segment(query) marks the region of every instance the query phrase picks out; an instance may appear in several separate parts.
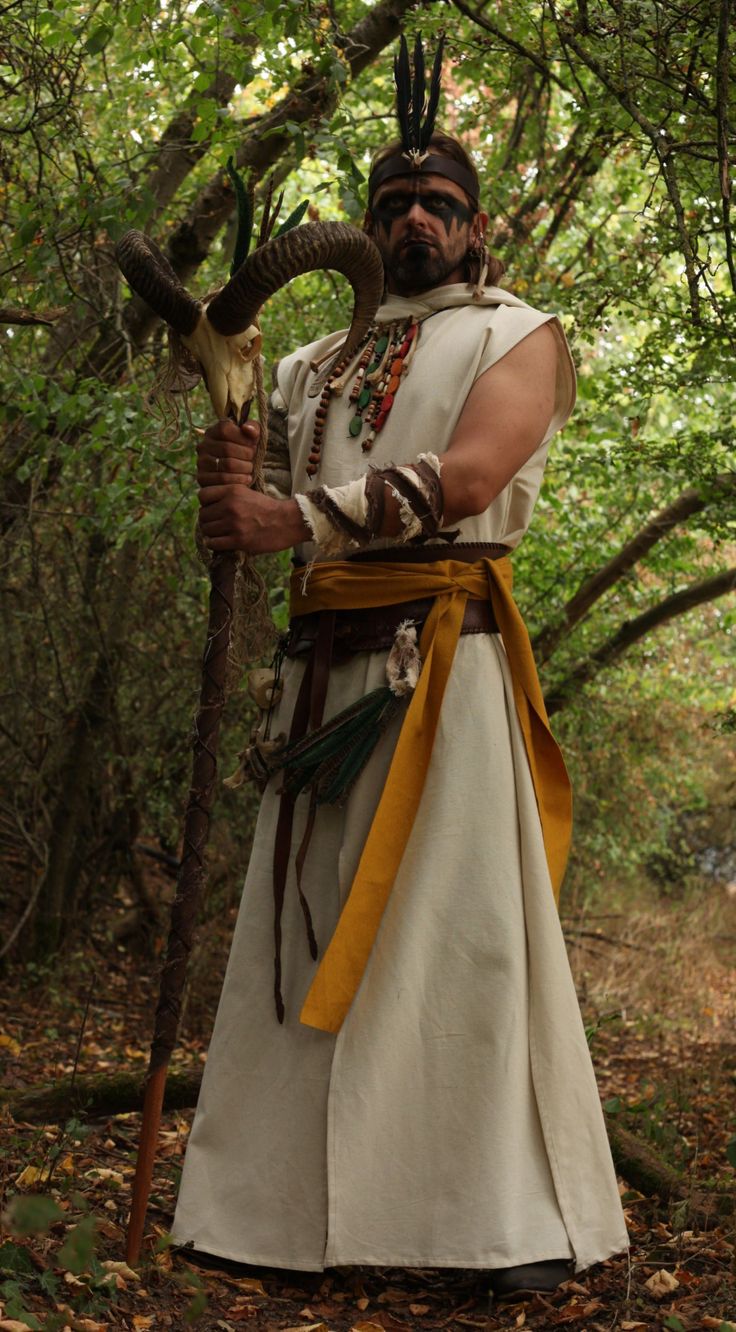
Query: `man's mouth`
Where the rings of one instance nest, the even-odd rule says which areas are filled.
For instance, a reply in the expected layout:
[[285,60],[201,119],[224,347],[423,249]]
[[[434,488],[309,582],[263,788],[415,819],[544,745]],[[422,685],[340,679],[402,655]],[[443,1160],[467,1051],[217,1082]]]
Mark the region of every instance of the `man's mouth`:
[[416,248],[427,249],[433,248],[432,243],[428,239],[418,238],[410,238],[402,242],[401,247],[402,250],[407,250]]

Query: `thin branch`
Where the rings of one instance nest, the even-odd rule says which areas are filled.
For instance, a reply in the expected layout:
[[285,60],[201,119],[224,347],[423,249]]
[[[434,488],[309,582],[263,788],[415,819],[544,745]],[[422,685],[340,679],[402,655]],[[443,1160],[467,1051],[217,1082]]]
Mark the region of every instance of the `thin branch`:
[[633,619],[624,623],[614,635],[569,673],[563,681],[552,689],[545,699],[549,716],[564,707],[572,697],[578,695],[581,688],[605,667],[613,662],[635,643],[654,630],[696,607],[714,600],[736,589],[736,567],[732,567],[673,594]]
[[[544,627],[533,640],[533,648],[540,659],[546,661],[569,631],[587,615],[594,604],[663,538],[678,525],[708,506],[715,497],[713,493],[706,493],[695,488],[688,488],[672,502],[652,517],[649,522],[610,559],[583,582],[575,594],[564,606],[561,619],[557,623]],[[716,491],[729,493],[736,490],[736,472],[717,477]]]
[[455,7],[468,18],[484,30],[492,34],[509,49],[513,51],[537,69],[548,80],[552,82],[569,94],[571,90],[552,70],[549,65],[535,52],[523,44],[499,27],[485,16],[474,10],[462,0],[452,0]]
[[719,172],[723,225],[727,262],[732,288],[736,293],[736,267],[730,218],[731,185],[729,155],[729,121],[728,114],[729,70],[729,36],[731,0],[721,0],[718,33],[717,82],[717,108]]
[[[668,137],[644,113],[626,87],[619,85],[602,63],[592,56],[570,30],[564,30],[564,40],[602,85],[617,101],[648,138],[655,153],[673,210],[686,272],[692,320],[697,326],[701,323],[698,261],[686,224],[685,215],[673,162],[670,155]],[[563,39],[563,24],[554,14],[561,40]]]

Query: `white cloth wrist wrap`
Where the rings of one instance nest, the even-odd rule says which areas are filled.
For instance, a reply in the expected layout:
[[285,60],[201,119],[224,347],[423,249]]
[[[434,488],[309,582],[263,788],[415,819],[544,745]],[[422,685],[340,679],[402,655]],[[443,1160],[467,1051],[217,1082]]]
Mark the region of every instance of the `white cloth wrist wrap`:
[[294,497],[315,543],[323,555],[332,557],[367,546],[380,535],[383,522],[386,486],[398,501],[402,531],[392,539],[394,544],[404,544],[434,535],[441,524],[442,497],[440,481],[441,460],[433,453],[420,453],[415,464],[379,469],[370,468],[366,475],[343,486],[333,488],[324,486],[306,493],[298,493]]

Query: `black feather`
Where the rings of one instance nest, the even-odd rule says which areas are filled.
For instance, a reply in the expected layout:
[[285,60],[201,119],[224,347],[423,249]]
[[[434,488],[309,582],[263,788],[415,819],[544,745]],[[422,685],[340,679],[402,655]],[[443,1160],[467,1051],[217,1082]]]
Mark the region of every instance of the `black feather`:
[[237,205],[237,233],[230,273],[232,277],[245,260],[249,250],[252,236],[253,222],[253,208],[254,202],[252,186],[246,186],[242,178],[235,168],[232,156],[227,161],[226,170],[234,189]]
[[404,35],[401,34],[399,53],[394,60],[394,75],[397,97],[396,108],[402,142],[406,152],[411,148],[411,139],[409,113],[411,98],[411,79],[408,48]]
[[430,91],[425,122],[421,134],[420,147],[423,152],[428,148],[434,128],[439,102],[441,84],[442,62],[445,39],[442,35],[435,55],[430,84]]
[[411,105],[411,130],[412,148],[418,151],[420,147],[421,137],[421,120],[425,105],[425,75],[424,56],[421,35],[417,34],[414,49],[414,72]]

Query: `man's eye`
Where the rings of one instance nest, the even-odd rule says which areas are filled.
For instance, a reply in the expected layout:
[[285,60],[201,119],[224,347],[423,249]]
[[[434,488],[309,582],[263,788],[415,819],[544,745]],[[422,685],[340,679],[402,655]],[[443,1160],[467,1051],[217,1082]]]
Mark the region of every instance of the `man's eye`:
[[430,195],[422,197],[422,202],[425,207],[431,211],[435,212],[439,212],[447,209],[449,205],[447,200],[443,196],[435,195]]

